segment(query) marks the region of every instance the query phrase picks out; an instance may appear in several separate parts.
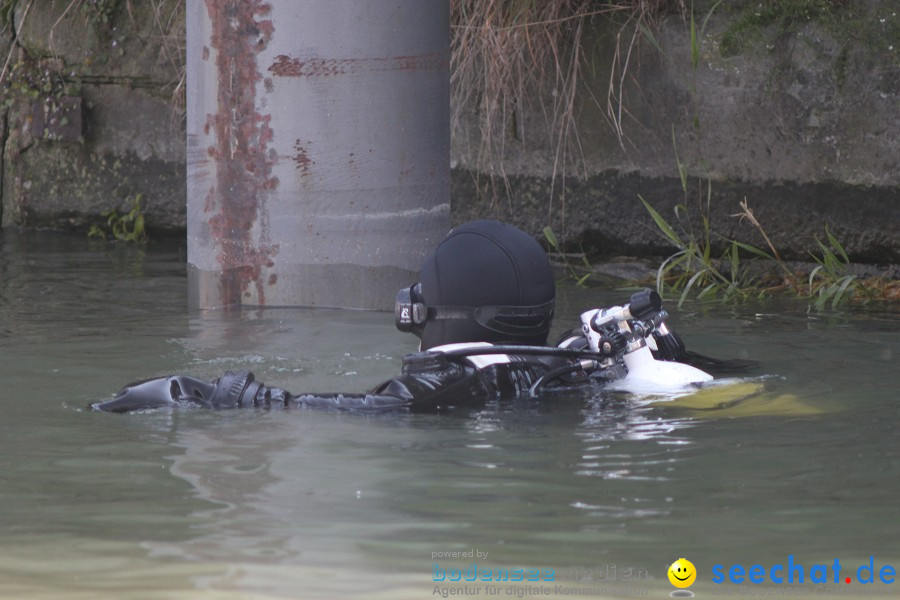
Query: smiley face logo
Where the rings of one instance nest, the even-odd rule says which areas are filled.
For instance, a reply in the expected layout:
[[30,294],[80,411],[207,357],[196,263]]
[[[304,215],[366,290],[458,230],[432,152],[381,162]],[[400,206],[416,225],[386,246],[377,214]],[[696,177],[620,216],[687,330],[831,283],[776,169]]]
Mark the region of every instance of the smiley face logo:
[[669,567],[667,574],[672,585],[678,588],[686,588],[693,584],[696,578],[697,573],[693,564],[684,558],[680,558]]

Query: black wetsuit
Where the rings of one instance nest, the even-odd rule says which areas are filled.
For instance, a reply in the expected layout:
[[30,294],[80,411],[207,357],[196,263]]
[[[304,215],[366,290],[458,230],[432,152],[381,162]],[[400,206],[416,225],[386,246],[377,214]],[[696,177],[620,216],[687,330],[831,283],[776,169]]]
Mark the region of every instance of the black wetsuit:
[[358,409],[380,410],[398,408],[414,412],[437,412],[460,408],[481,406],[490,398],[510,398],[526,394],[537,379],[568,362],[563,358],[546,356],[502,355],[505,360],[478,367],[469,359],[448,359],[445,355],[435,352],[423,352],[404,356],[401,374],[379,385],[366,394],[306,394],[293,396],[293,404],[315,408]]
[[372,411],[442,412],[456,408],[477,407],[494,398],[510,398],[526,394],[540,378],[561,368],[565,370],[574,361],[563,356],[545,356],[529,354],[484,354],[489,348],[481,347],[481,355],[470,357],[448,355],[441,352],[421,352],[404,356],[401,374],[377,386],[367,393],[349,394],[295,394],[257,382],[251,372],[227,373],[221,378],[208,382],[185,376],[171,376],[136,382],[125,387],[113,399],[92,405],[92,409],[113,412],[127,412],[182,405],[218,409],[243,408],[281,408],[300,407],[337,410]]
[[[617,379],[624,377],[627,372],[619,356],[626,343],[625,337],[617,334],[604,338],[605,354],[591,352],[578,328],[562,336],[557,347],[518,346],[499,346],[483,343],[443,346],[405,356],[400,375],[377,386],[367,393],[296,394],[258,382],[250,371],[229,372],[218,379],[207,382],[189,376],[177,375],[135,382],[121,389],[113,399],[91,405],[95,411],[126,412],[176,406],[192,406],[215,409],[250,408],[286,408],[295,407],[331,410],[370,411],[441,412],[459,408],[477,408],[492,399],[532,395],[541,385]],[[652,334],[655,341],[654,357],[659,360],[683,362],[711,372],[739,373],[755,366],[755,361],[714,359],[686,350],[680,338],[671,331],[664,335]]]

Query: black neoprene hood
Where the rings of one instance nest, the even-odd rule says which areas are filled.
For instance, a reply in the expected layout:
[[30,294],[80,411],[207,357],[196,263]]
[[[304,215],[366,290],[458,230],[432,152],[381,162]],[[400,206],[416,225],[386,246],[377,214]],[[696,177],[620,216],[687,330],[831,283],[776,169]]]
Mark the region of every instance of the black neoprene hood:
[[483,341],[492,343],[540,345],[546,343],[552,318],[555,298],[555,283],[547,255],[534,238],[519,229],[496,221],[479,220],[454,228],[426,259],[419,273],[422,297],[430,312],[421,337],[423,349],[450,343]]

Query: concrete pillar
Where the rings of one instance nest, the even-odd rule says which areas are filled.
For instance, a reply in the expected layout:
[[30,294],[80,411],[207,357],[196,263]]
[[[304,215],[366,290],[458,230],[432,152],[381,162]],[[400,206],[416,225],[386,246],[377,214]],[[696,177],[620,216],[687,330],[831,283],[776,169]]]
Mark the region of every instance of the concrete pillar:
[[413,283],[422,258],[449,230],[449,0],[187,0],[187,137],[189,297],[192,309],[233,306],[318,306],[389,309],[398,288]]

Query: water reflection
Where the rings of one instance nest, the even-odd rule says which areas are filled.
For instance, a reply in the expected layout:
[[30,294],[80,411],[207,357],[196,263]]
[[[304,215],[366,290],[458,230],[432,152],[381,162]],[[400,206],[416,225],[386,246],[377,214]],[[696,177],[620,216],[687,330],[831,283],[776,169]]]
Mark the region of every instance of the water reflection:
[[[19,232],[5,229],[0,236],[0,334],[26,339],[38,336],[49,341],[65,340],[73,335],[103,335],[111,326],[127,330],[137,321],[152,315],[174,318],[183,314],[185,293],[180,290],[186,280],[179,258],[184,257],[179,247],[170,245],[147,248],[139,246],[103,243],[90,244],[85,240],[47,232]],[[177,282],[167,298],[168,285]]]
[[[263,381],[297,391],[361,391],[395,374],[415,340],[394,331],[391,315],[357,312],[278,310],[231,315],[186,313],[184,265],[178,247],[147,247],[141,256],[115,246],[89,250],[81,240],[0,233],[0,343],[3,417],[0,421],[0,597],[21,597],[150,597],[233,596],[418,597],[429,594],[433,551],[478,548],[491,554],[484,565],[551,567],[614,565],[660,573],[682,553],[707,572],[713,561],[773,563],[791,553],[811,563],[833,558],[900,564],[893,542],[900,534],[895,498],[900,494],[900,406],[896,401],[900,321],[894,309],[815,315],[789,301],[731,307],[697,304],[673,312],[671,324],[700,353],[762,360],[774,394],[795,397],[818,412],[755,411],[734,419],[735,413],[660,406],[598,388],[551,394],[539,401],[492,403],[468,414],[370,417],[306,411],[161,411],[137,415],[91,414],[82,407],[110,396],[128,380],[180,371],[213,379],[227,369],[251,367]],[[629,292],[563,290],[558,328],[566,328],[584,307],[614,304]]]

